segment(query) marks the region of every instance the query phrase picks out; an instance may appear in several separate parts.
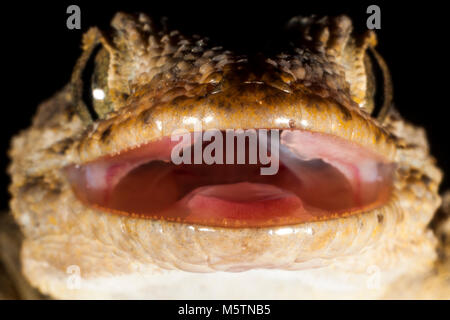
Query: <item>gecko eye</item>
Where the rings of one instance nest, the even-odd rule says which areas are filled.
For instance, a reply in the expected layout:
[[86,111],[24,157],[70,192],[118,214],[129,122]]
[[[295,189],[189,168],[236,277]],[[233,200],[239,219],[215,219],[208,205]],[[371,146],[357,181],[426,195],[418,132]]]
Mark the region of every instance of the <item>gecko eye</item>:
[[82,95],[83,101],[91,117],[94,121],[100,118],[104,118],[112,109],[112,105],[109,93],[107,79],[109,63],[109,54],[105,49],[100,46],[98,46],[93,52],[86,63],[85,67],[82,74],[83,90]]
[[380,54],[375,49],[371,48],[367,52],[367,56],[366,63],[371,71],[369,75],[368,86],[369,95],[373,97],[374,104],[370,111],[372,117],[376,118],[380,121],[383,122],[393,104],[393,89],[391,76],[386,63]]
[[106,50],[102,48],[98,52],[95,58],[95,66],[92,74],[91,85],[90,91],[92,95],[93,103],[94,108],[101,118],[112,110],[112,104],[109,93],[108,82],[109,55],[109,54]]

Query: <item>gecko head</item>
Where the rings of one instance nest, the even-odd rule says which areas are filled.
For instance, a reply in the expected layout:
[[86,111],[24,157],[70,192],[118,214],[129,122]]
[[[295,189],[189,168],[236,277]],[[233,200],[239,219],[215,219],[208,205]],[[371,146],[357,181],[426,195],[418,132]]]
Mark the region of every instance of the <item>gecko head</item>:
[[[332,55],[321,54],[308,47],[275,56],[237,56],[220,48],[210,49],[204,39],[194,41],[174,32],[159,38],[148,28],[144,16],[137,21],[125,15],[119,15],[113,21],[114,31],[111,39],[97,34],[102,45],[93,56],[95,66],[86,90],[92,91],[90,103],[99,119],[80,141],[78,148],[79,161],[68,167],[67,174],[76,194],[86,205],[115,214],[157,220],[225,227],[253,227],[290,225],[354,215],[381,207],[389,201],[392,188],[395,155],[393,140],[386,131],[361,110],[361,106],[353,101],[350,87]],[[85,41],[91,41],[86,52],[95,51],[94,34]],[[349,32],[348,19],[339,21],[344,28],[342,33]],[[368,87],[367,78],[360,79],[362,88]]]
[[[12,202],[19,222],[34,239],[24,247],[25,270],[31,280],[44,290],[71,295],[50,272],[63,272],[68,265],[79,265],[86,279],[118,279],[124,275],[153,274],[159,270],[177,269],[184,276],[185,272],[244,271],[259,269],[302,270],[333,265],[343,273],[362,274],[374,260],[388,274],[402,275],[407,269],[402,261],[423,258],[417,270],[434,259],[432,239],[425,236],[425,227],[438,203],[436,192],[439,175],[413,176],[413,155],[404,152],[403,121],[389,115],[382,123],[369,114],[374,105],[374,80],[367,48],[374,45],[374,34],[368,33],[356,39],[348,17],[295,19],[290,24],[298,30],[296,46],[274,55],[238,56],[219,47],[211,47],[204,38],[186,37],[177,32],[159,32],[146,15],[132,16],[120,13],[114,18],[110,34],[92,28],[84,38],[84,52],[75,69],[69,97],[77,112],[55,130],[59,138],[40,149],[52,150],[63,142],[68,146],[43,167],[39,187],[21,185],[17,151],[11,171],[17,176],[12,188],[15,197]],[[417,256],[406,254],[401,248],[418,239],[422,244]],[[387,252],[389,239],[395,239],[396,246],[390,246],[395,258],[389,261],[377,258]],[[313,41],[309,33],[311,24],[315,26],[322,42]],[[50,242],[58,248],[58,257],[44,249]],[[425,190],[420,196],[410,190],[411,186]],[[37,196],[45,200],[41,206],[32,201]],[[76,247],[77,255],[61,249]],[[421,166],[431,166],[427,154]],[[346,263],[360,256],[361,264]],[[37,169],[38,156],[29,159]],[[35,261],[45,261],[50,267],[39,266]],[[90,61],[94,66],[85,79]],[[386,284],[393,279],[387,275]]]

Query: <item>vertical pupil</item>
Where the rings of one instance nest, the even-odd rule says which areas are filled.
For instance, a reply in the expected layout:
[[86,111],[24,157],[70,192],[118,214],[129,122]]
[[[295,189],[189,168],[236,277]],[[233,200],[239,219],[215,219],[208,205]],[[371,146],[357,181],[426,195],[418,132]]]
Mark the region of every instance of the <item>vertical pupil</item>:
[[377,118],[382,108],[384,101],[385,97],[383,92],[384,84],[383,72],[378,62],[373,53],[369,49],[368,53],[371,62],[374,81],[375,81],[374,85],[375,89],[374,96],[374,108],[372,112],[372,117]]

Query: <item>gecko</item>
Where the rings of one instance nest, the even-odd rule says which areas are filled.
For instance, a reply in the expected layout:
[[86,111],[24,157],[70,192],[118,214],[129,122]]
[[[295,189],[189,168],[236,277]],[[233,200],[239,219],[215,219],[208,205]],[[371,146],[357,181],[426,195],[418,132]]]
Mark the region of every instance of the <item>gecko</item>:
[[[386,62],[376,50],[377,38],[374,31],[356,32],[348,16],[296,16],[287,23],[282,45],[274,45],[270,53],[237,53],[212,44],[209,39],[172,30],[146,15],[118,12],[112,20],[110,30],[90,29],[83,36],[81,57],[77,61],[69,84],[39,106],[30,127],[13,137],[10,152],[10,213],[2,218],[0,233],[2,295],[26,298],[89,299],[355,299],[450,298],[448,193],[443,200],[438,192],[442,174],[430,152],[425,130],[404,120],[393,104],[392,82]],[[177,130],[195,134],[194,123],[201,125],[201,132],[251,129],[258,142],[262,131],[275,128],[279,134],[279,171],[274,175],[259,175],[261,165],[218,164],[173,164],[168,156],[173,149],[172,133]],[[182,153],[194,148],[189,142]]]

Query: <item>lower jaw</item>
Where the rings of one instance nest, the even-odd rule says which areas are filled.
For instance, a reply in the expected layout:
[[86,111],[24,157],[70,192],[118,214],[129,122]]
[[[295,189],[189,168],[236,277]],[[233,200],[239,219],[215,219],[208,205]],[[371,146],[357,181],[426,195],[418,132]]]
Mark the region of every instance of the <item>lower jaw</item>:
[[169,207],[156,215],[146,214],[137,215],[142,218],[182,222],[200,225],[220,227],[268,227],[294,224],[324,220],[362,213],[380,206],[382,203],[374,203],[368,206],[332,212],[312,207],[303,202],[297,195],[269,184],[243,182],[231,184],[209,186],[197,188]]

